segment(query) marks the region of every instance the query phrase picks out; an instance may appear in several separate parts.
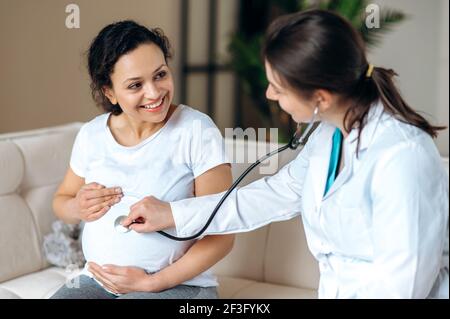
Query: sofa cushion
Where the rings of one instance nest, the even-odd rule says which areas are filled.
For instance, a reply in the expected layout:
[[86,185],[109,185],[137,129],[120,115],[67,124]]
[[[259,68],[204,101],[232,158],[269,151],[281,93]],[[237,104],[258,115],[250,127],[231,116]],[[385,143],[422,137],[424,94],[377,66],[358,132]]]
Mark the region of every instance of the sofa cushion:
[[24,168],[25,164],[21,153],[17,145],[12,142],[8,141],[0,141],[0,184],[0,196],[4,194],[9,194],[15,192],[19,186],[23,178],[24,172]]
[[0,224],[0,282],[25,274],[36,271],[42,268],[41,247],[35,221],[31,212],[24,200],[18,194],[14,194],[0,196],[0,220],[3,220]]
[[16,298],[37,299],[48,298],[54,294],[65,282],[69,275],[63,268],[51,267],[44,270],[32,273],[1,283],[0,284],[0,298]]
[[319,269],[318,264],[310,252],[305,239],[305,235],[301,216],[290,220],[270,224],[269,233],[268,231],[265,259],[265,268],[264,281],[270,283],[298,287],[314,289],[318,289],[319,275]]
[[211,268],[214,274],[219,275],[233,277],[239,277],[245,279],[260,281],[264,281],[264,270],[265,244],[268,232],[268,228],[267,226],[248,233],[236,234],[234,246],[231,252],[223,259]]
[[301,288],[282,285],[271,284],[269,283],[254,281],[231,277],[219,276],[219,288],[218,286],[219,297],[223,299],[313,299],[317,298],[317,290],[313,289]]
[[20,299],[20,296],[7,289],[0,287],[0,299]]
[[257,281],[253,280],[244,279],[238,276],[237,277],[229,276],[218,276],[218,280],[219,286],[217,287],[219,298],[226,299],[231,299],[242,290],[255,283]]
[[[52,232],[51,226],[53,221],[56,220],[56,216],[53,214],[52,203],[52,199],[57,187],[57,184],[53,184],[51,185],[38,187],[29,189],[23,192],[22,197],[29,208],[30,211],[37,226],[36,229],[37,235],[39,239],[39,243],[42,245],[43,240],[44,236]],[[41,267],[44,268],[48,267],[50,265],[42,254],[42,263]]]
[[52,198],[57,186],[62,179],[67,169],[73,141],[82,123],[74,123],[67,125],[52,128],[0,135],[0,218],[4,221],[0,225],[0,282],[43,269],[49,266],[42,254],[42,240],[44,235],[50,232],[52,222],[55,218],[51,206]]
[[21,184],[21,189],[27,190],[32,188],[50,185],[60,183],[69,165],[69,161],[73,142],[77,133],[77,129],[60,132],[49,132],[45,135],[45,139],[41,136],[31,136],[19,138],[14,141],[21,151],[25,160],[25,174]]

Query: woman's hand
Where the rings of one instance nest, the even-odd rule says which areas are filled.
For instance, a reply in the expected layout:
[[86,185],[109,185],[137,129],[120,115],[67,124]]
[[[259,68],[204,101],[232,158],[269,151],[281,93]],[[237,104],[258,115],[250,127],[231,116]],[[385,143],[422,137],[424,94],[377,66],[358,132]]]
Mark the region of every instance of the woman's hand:
[[130,212],[127,218],[122,223],[123,227],[127,227],[137,232],[152,232],[173,227],[175,226],[170,205],[169,203],[161,201],[152,196],[147,196],[130,207]]
[[79,213],[79,219],[87,222],[91,222],[96,220],[103,216],[108,211],[112,205],[118,203],[123,195],[120,187],[109,188],[94,182],[85,185],[78,191],[74,200],[76,206]]
[[155,280],[152,280],[153,276],[146,273],[143,269],[136,267],[127,267],[111,265],[105,265],[101,266],[93,262],[88,262],[88,269],[93,275],[105,288],[114,293],[118,293],[122,294],[132,292],[137,292],[141,291],[146,292],[156,292],[158,291]]

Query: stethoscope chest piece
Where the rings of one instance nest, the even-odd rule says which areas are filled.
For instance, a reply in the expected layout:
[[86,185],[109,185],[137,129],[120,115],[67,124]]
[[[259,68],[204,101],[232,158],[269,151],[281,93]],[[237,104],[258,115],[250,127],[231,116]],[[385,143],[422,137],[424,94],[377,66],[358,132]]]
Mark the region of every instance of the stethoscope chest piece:
[[123,215],[116,217],[114,224],[115,231],[119,232],[120,233],[126,233],[130,231],[132,229],[122,226],[121,222],[128,216]]

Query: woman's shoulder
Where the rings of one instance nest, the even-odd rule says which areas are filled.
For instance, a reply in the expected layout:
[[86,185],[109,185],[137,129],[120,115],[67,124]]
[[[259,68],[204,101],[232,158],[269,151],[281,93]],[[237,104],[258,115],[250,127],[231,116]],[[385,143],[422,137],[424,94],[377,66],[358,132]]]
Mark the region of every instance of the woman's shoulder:
[[217,128],[215,124],[211,118],[206,114],[194,108],[183,104],[177,106],[178,110],[171,116],[174,116],[173,121],[176,127],[185,127],[187,126],[192,127],[199,126],[202,128],[210,128],[212,127]]
[[92,136],[92,135],[100,132],[103,131],[106,125],[106,121],[108,120],[110,113],[104,113],[95,117],[89,121],[84,123],[81,128],[80,131],[87,135]]

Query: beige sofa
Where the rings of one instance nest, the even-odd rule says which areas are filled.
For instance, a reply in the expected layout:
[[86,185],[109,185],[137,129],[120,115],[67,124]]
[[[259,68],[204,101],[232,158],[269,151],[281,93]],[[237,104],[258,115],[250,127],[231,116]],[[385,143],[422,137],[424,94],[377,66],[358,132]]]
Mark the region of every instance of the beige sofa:
[[[63,284],[68,276],[74,275],[73,269],[65,269],[53,267],[46,262],[42,249],[43,236],[51,232],[51,224],[55,218],[52,212],[51,203],[52,197],[67,168],[73,141],[81,123],[74,123],[68,125],[18,133],[0,135],[0,298],[47,298]],[[237,235],[235,245],[231,253],[213,268],[219,279],[219,294],[221,298],[316,298],[319,274],[317,264],[308,251],[300,217],[289,221],[275,223],[252,232]],[[285,151],[279,158],[278,168],[296,156],[296,152]],[[235,179],[249,164],[233,164],[233,175]],[[244,180],[245,184],[261,176],[258,167]],[[230,148],[236,153],[247,152],[243,143],[237,143],[236,148]]]

